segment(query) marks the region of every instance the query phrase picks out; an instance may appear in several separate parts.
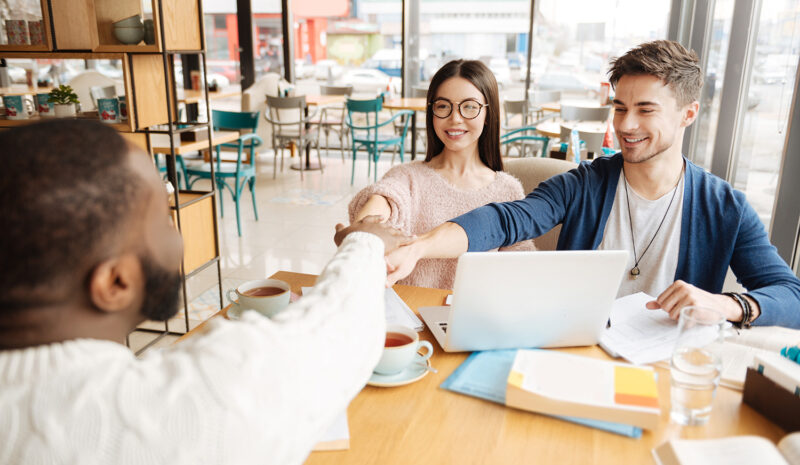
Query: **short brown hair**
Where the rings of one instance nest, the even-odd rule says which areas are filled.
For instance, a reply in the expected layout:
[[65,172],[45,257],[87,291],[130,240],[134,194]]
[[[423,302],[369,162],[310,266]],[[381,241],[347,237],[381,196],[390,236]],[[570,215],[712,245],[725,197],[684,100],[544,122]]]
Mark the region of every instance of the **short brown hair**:
[[609,72],[609,81],[615,88],[619,80],[626,75],[651,75],[657,77],[672,89],[680,106],[686,105],[699,99],[700,94],[703,84],[703,78],[697,54],[693,51],[687,49],[677,42],[666,40],[658,40],[642,44],[630,50],[622,56],[612,60]]
[[[499,95],[497,83],[492,72],[483,62],[476,60],[454,60],[447,63],[435,73],[430,83],[427,95],[427,103],[432,102],[440,85],[450,77],[462,77],[474,85],[483,95],[488,105],[485,126],[479,138],[478,145],[480,159],[486,166],[495,171],[503,171],[499,140],[500,136]],[[426,115],[427,145],[426,162],[431,160],[442,152],[444,144],[435,133],[433,126],[433,114],[431,105],[427,105]]]

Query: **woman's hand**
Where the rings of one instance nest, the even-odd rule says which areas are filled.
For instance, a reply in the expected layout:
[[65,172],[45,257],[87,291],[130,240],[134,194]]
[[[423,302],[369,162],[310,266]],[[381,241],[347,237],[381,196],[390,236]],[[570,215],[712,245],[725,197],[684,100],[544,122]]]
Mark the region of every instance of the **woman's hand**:
[[347,235],[352,232],[359,231],[377,235],[384,243],[386,255],[403,245],[413,242],[414,237],[410,237],[399,231],[381,222],[381,216],[373,215],[364,218],[346,227],[341,223],[336,225],[336,232],[334,238],[335,245],[339,246]]

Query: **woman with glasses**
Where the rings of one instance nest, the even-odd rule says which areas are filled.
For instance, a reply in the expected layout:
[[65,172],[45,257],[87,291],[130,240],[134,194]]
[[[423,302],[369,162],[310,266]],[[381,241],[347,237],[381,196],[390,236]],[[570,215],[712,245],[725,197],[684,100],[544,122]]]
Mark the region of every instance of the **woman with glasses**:
[[[433,76],[427,95],[426,125],[427,129],[427,151],[425,160],[400,165],[393,168],[378,182],[364,189],[355,196],[348,207],[351,224],[373,214],[389,225],[408,235],[425,232],[452,218],[489,203],[522,199],[525,194],[519,180],[503,172],[499,141],[500,123],[498,89],[493,73],[481,61],[467,60],[455,60],[446,64]],[[412,273],[400,283],[410,285],[448,289],[452,289],[457,259],[427,259],[420,260]],[[514,249],[533,250],[533,241],[528,241],[509,247]]]

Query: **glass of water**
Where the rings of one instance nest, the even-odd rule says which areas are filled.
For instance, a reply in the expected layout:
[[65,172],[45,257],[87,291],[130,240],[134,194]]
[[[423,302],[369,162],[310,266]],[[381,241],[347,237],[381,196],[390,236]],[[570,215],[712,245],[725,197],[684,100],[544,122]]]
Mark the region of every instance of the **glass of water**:
[[704,425],[710,417],[715,392],[720,379],[721,365],[720,359],[708,350],[708,346],[722,338],[725,319],[722,313],[712,308],[692,306],[681,308],[678,326],[679,335],[670,364],[671,384],[671,420],[682,425]]

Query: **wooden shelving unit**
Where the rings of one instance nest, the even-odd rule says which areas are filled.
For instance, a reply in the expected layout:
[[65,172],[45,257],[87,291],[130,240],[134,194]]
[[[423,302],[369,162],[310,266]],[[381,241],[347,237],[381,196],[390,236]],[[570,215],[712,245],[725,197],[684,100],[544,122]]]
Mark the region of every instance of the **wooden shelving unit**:
[[[126,138],[153,154],[151,138],[155,133],[168,135],[169,150],[158,150],[166,154],[168,177],[174,186],[178,186],[175,157],[187,148],[175,143],[175,136],[187,127],[202,127],[208,130],[208,141],[191,144],[193,148],[212,150],[211,124],[201,121],[181,122],[179,128],[174,71],[174,56],[182,54],[201,55],[204,71],[206,66],[201,0],[148,0],[151,9],[143,9],[141,0],[40,0],[47,44],[41,45],[0,45],[0,58],[109,60],[121,60],[129,120],[112,125]],[[184,259],[182,264],[185,330],[189,331],[186,279],[216,264],[221,309],[223,302],[220,265],[215,183],[211,183],[211,191],[175,191],[171,206],[173,219],[184,240]],[[113,36],[113,22],[134,15],[154,19],[155,44],[124,45]],[[0,131],[39,120],[35,117],[27,120],[0,119]],[[140,350],[145,349],[166,334],[183,334],[172,331],[167,323],[157,339]],[[208,88],[204,85],[204,101],[209,109]]]

